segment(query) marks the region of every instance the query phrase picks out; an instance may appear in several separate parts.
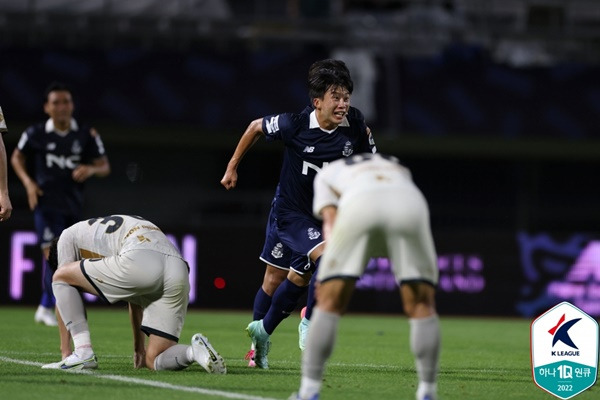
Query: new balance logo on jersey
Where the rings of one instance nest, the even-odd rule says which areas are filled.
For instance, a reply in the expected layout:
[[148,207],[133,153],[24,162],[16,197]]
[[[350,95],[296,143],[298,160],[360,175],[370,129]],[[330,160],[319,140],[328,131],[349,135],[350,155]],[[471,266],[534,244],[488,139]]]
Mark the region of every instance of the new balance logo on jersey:
[[265,123],[268,133],[273,133],[279,130],[278,119],[279,119],[279,115],[273,117],[268,121]]
[[313,146],[306,146],[303,151],[305,153],[313,153],[315,149],[315,147]]

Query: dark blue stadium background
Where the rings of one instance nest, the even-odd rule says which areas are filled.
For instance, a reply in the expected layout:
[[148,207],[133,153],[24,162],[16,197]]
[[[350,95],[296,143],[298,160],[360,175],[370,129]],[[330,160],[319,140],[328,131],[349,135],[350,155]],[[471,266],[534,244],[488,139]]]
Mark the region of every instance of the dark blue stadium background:
[[[594,252],[600,224],[598,177],[600,173],[600,66],[563,62],[550,67],[516,68],[494,62],[484,49],[472,46],[452,46],[436,56],[416,58],[374,56],[379,78],[375,83],[376,117],[367,122],[374,130],[379,150],[397,155],[411,170],[430,203],[433,230],[440,256],[455,260],[466,258],[482,261],[483,270],[470,270],[458,261],[444,275],[452,284],[438,294],[439,310],[446,314],[493,315],[533,315],[562,300],[586,302],[600,316],[600,300],[589,284],[600,285],[600,255],[592,256],[587,281],[570,281],[563,297],[552,296],[548,289],[553,282],[565,282],[586,248]],[[0,101],[11,132],[5,138],[9,155],[23,129],[30,123],[44,119],[42,91],[51,80],[67,81],[75,92],[76,118],[98,127],[106,146],[114,172],[108,178],[88,182],[86,216],[128,213],[142,215],[174,234],[192,233],[198,240],[198,307],[250,309],[264,269],[258,259],[270,198],[277,182],[281,156],[281,144],[258,143],[241,164],[239,188],[228,193],[218,184],[237,140],[250,120],[269,113],[301,110],[308,102],[305,79],[308,66],[315,60],[330,56],[330,49],[316,46],[253,48],[233,44],[229,47],[201,45],[185,51],[135,48],[0,47]],[[9,177],[14,211],[12,219],[0,226],[0,286],[8,288],[12,231],[33,229],[24,190],[12,171]],[[366,287],[359,291],[351,307],[357,311],[400,312],[395,290]],[[26,277],[27,296],[17,303],[35,304],[39,296],[39,267]],[[527,263],[523,235],[534,243],[543,243]],[[484,279],[485,285],[480,291],[461,284],[471,279]],[[214,277],[223,277],[228,284],[224,290],[213,286]],[[1,303],[15,303],[4,289],[0,293]],[[384,280],[386,272],[370,271]]]

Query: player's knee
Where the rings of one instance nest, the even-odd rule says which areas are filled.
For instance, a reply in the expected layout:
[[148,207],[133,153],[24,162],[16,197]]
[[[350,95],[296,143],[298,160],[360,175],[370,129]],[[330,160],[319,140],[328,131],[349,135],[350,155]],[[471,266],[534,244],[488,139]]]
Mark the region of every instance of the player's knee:
[[340,296],[319,296],[317,303],[319,309],[332,313],[340,314],[341,315],[345,313],[347,308],[347,305]]
[[66,282],[67,275],[65,271],[60,269],[57,269],[52,276],[52,282]]
[[271,274],[267,276],[264,278],[262,287],[264,292],[269,295],[272,296],[281,283],[286,279],[286,275],[280,276],[279,276]]
[[287,279],[289,280],[297,286],[302,287],[308,286],[310,282],[311,275],[310,274],[306,274],[302,275],[296,272],[291,272],[287,275]]
[[404,311],[408,318],[425,318],[435,314],[436,313],[435,306],[432,302],[426,301],[418,301],[416,302],[403,302],[403,307]]

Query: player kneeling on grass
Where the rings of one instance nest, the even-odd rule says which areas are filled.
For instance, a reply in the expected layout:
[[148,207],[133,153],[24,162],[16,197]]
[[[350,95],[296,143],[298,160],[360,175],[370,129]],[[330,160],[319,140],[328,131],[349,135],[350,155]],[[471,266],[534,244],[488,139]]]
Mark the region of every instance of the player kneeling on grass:
[[[195,361],[210,373],[226,374],[225,362],[203,335],[198,333],[193,336],[190,345],[177,345],[187,310],[189,295],[189,267],[179,252],[156,225],[140,217],[124,215],[113,215],[79,222],[64,230],[58,239],[51,243],[49,265],[56,270],[53,276],[52,286],[59,312],[59,321],[62,361],[42,366],[48,369],[93,369],[98,367],[97,359],[92,347],[86,313],[80,291],[91,293],[112,304],[122,300],[128,302],[134,342],[134,368],[146,367],[153,370],[179,370],[187,367]],[[74,352],[70,345],[73,338]],[[144,334],[148,336],[147,345]]]
[[340,317],[348,306],[357,279],[364,273],[369,257],[389,256],[394,274],[399,284],[404,310],[409,318],[411,350],[415,358],[418,379],[417,400],[437,400],[436,386],[440,346],[440,328],[435,306],[435,285],[438,280],[437,260],[429,224],[429,210],[423,195],[412,181],[409,171],[400,165],[394,157],[367,153],[332,162],[323,168],[315,178],[313,208],[315,215],[323,218],[323,230],[326,242],[323,258],[317,273],[317,305],[312,317],[302,361],[302,376],[300,390],[289,399],[315,400],[319,398],[325,364],[332,353]]

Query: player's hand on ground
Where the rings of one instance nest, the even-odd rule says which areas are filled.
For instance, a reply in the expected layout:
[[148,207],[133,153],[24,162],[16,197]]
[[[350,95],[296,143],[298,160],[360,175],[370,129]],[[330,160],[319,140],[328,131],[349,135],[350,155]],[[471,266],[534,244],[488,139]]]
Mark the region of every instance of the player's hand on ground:
[[145,357],[145,353],[137,352],[134,355],[134,368],[138,369],[141,368],[145,368],[146,366]]

